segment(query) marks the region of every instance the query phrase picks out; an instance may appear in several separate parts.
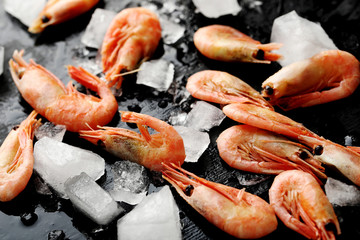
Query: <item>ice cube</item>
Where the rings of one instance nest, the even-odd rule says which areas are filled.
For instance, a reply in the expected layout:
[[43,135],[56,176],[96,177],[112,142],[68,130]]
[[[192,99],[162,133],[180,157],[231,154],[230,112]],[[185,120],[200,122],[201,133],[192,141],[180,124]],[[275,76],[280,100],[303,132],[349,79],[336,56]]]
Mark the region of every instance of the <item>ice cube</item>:
[[2,46],[0,46],[0,76],[2,75],[4,68],[4,47]]
[[90,176],[83,172],[81,174],[69,178],[65,183],[65,192],[69,197],[74,206],[78,209],[85,215],[91,219],[95,222],[100,225],[106,225],[109,223],[122,212],[124,211],[112,198],[109,194],[96,183]]
[[242,172],[236,171],[235,174],[241,186],[250,186],[255,185],[266,180],[270,178],[270,176],[268,175],[264,175],[252,173]]
[[146,171],[145,167],[138,164],[130,161],[125,160],[115,162],[111,167],[113,174],[113,181],[114,185],[112,190],[109,191],[110,195],[117,201],[122,201],[133,205],[137,204],[142,201],[145,196],[146,196],[150,181]]
[[29,27],[39,14],[45,6],[47,1],[45,0],[25,0],[27,1],[21,0],[4,0],[4,7],[5,11],[21,21],[23,24]]
[[99,179],[104,174],[105,168],[105,162],[103,158],[96,154],[88,150],[83,149],[66,144],[47,137],[43,137],[35,143],[34,150],[34,168],[36,171],[42,178],[47,183],[63,198],[68,198],[65,192],[64,185],[65,181],[70,177],[78,175],[82,172],[86,173],[95,180]]
[[216,126],[219,126],[226,116],[225,115],[222,111],[222,110],[216,107],[215,106],[204,101],[197,101],[194,106],[192,110],[188,113],[186,121],[185,126],[201,131],[207,131]]
[[158,192],[150,194],[129,213],[120,219],[119,219],[117,224],[118,236],[118,240],[136,240],[140,239],[157,240],[181,240],[181,231],[180,226],[179,211],[169,187],[166,185]]
[[176,131],[179,133],[182,138],[184,142],[186,157],[185,162],[197,162],[210,143],[210,139],[209,134],[205,132],[201,132],[190,127],[180,126],[175,126]]
[[64,125],[56,125],[50,122],[46,122],[40,126],[35,132],[35,135],[38,140],[42,138],[43,137],[47,137],[52,138],[56,140],[61,142],[62,141],[66,131],[66,126]]
[[162,37],[165,44],[173,44],[177,42],[180,38],[184,36],[185,31],[185,27],[173,22],[168,19],[164,17],[161,17],[160,19],[162,31]]
[[137,79],[136,83],[145,85],[154,88],[159,91],[167,91],[170,86],[173,80],[174,76],[174,65],[162,59],[154,60],[145,62],[140,66],[140,70],[137,75]]
[[209,18],[217,18],[224,15],[230,14],[234,15],[238,14],[241,10],[241,8],[237,0],[192,0],[197,9],[205,16]]
[[292,11],[275,19],[272,27],[271,38],[271,42],[283,43],[283,45],[279,50],[273,51],[283,56],[283,58],[278,61],[283,67],[291,63],[311,57],[317,53],[325,50],[338,49],[326,33],[320,24],[312,22],[297,15],[296,11]]
[[81,42],[85,45],[89,47],[97,49],[101,47],[102,43],[108,27],[113,19],[117,13],[113,11],[97,8],[94,12],[89,23],[86,28],[85,32],[81,39]]
[[360,204],[360,190],[355,186],[346,184],[338,180],[328,177],[327,181],[324,187],[325,189],[326,194],[329,200],[333,205],[342,206],[359,206]]
[[169,118],[169,123],[174,126],[181,126],[185,125],[187,117],[188,114],[186,112],[182,112],[173,114],[173,112],[172,112],[170,117]]

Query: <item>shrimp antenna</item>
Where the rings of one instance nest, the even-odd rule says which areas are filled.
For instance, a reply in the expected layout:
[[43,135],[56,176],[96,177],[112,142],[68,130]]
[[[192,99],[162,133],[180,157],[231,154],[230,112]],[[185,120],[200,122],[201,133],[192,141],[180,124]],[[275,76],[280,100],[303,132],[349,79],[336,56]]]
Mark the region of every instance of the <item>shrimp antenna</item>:
[[131,74],[136,73],[142,70],[142,69],[139,68],[131,71],[130,71],[118,74],[115,74],[110,77],[113,79],[116,77],[121,77],[126,75],[130,75]]

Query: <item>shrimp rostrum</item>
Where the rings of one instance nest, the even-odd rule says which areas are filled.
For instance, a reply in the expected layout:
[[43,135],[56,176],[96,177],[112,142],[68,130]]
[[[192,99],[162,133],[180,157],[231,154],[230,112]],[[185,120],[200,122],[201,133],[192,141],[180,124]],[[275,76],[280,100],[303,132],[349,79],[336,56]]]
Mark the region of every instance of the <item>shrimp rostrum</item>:
[[11,74],[14,82],[22,96],[37,112],[55,124],[65,125],[67,130],[76,132],[82,129],[96,128],[99,125],[104,125],[110,122],[118,109],[118,105],[116,100],[111,91],[105,82],[81,68],[77,68],[72,66],[68,66],[69,75],[78,82],[84,86],[96,92],[100,98],[90,95],[82,94],[76,90],[70,81],[66,87],[56,76],[43,67],[37,64],[32,60],[28,63],[22,58],[23,50],[19,52],[15,50],[13,57],[9,62]]
[[179,195],[185,200],[198,212],[210,222],[225,232],[238,238],[247,239],[251,239],[260,238],[269,234],[277,228],[277,220],[274,211],[266,201],[257,196],[238,189],[203,179],[179,167],[175,166],[164,165],[166,169],[162,171],[164,179],[174,186]]
[[51,25],[55,25],[69,20],[78,16],[88,11],[96,5],[100,0],[49,0],[46,4],[44,8],[39,14],[38,16],[31,25],[28,30],[29,32],[34,33],[39,33],[43,31],[47,27]]
[[330,102],[350,96],[356,89],[360,82],[360,68],[359,61],[351,54],[347,52],[338,50],[327,50],[319,53],[308,59],[296,62],[284,67],[264,81],[262,85],[262,93],[263,97],[268,98],[270,103],[278,106],[284,110],[289,110],[302,107],[307,107]]
[[108,28],[103,41],[101,51],[103,71],[106,75],[105,77],[108,81],[110,87],[115,86],[120,89],[123,79],[122,74],[136,69],[142,62],[147,60],[152,56],[156,49],[161,38],[161,29],[160,22],[156,14],[149,10],[148,9],[139,7],[140,8],[128,8],[119,12],[115,17]]
[[247,125],[237,125],[229,128],[222,132],[217,139],[217,145],[220,156],[230,166],[240,170],[264,174],[274,174],[276,175],[286,170],[297,169],[310,173],[312,175],[321,183],[321,179],[325,179],[327,178],[324,172],[325,168],[321,166],[321,162],[315,158],[309,150],[304,146],[298,143],[292,141],[278,134]]
[[0,201],[5,202],[13,199],[24,190],[32,174],[34,161],[33,152],[33,142],[34,132],[40,125],[40,120],[36,120],[37,112],[33,111],[18,127],[10,131],[0,148]]
[[273,132],[287,137],[306,146],[318,161],[336,170],[357,185],[360,186],[360,154],[354,150],[345,147],[319,136],[308,129],[301,124],[296,122],[289,118],[279,113],[263,108],[254,105],[248,104],[235,103],[227,105],[223,108],[223,111],[227,116],[235,121]]
[[206,101],[222,104],[237,103],[235,102],[245,103],[249,103],[266,108],[273,109],[273,107],[254,89],[249,85],[240,79],[232,75],[225,72],[219,71],[209,70],[205,70],[196,73],[189,77],[186,86],[186,88],[190,93],[193,97]]
[[[163,169],[162,163],[172,163],[181,166],[185,159],[185,150],[183,140],[181,137],[173,127],[165,122],[148,115],[132,112],[121,112],[121,119],[123,122],[136,123],[140,133],[126,129],[109,127],[99,127],[99,130],[95,130],[79,131],[81,137],[96,145],[99,145],[105,148],[105,150],[122,159],[132,161],[142,165],[151,170],[158,171]],[[150,134],[147,127],[154,129],[158,133]]]
[[279,49],[282,45],[278,43],[261,44],[259,41],[253,39],[245,34],[231,27],[222,25],[212,25],[200,28],[194,33],[194,44],[201,54],[211,59],[227,62],[241,62],[264,63],[268,64],[281,58],[281,56],[275,53],[271,52],[271,50]]
[[274,181],[269,191],[270,204],[274,209],[277,215],[287,227],[297,232],[310,239],[319,240],[335,240],[335,235],[341,234],[339,223],[332,206],[322,189],[315,179],[310,174],[297,170],[290,170],[282,173],[275,177]]

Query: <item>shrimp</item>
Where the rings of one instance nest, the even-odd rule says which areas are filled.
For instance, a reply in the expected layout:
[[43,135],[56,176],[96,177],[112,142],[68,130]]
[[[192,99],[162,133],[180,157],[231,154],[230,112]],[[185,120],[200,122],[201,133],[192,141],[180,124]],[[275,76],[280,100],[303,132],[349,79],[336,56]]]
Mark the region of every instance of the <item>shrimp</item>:
[[358,86],[360,82],[360,68],[359,61],[351,54],[347,52],[338,50],[327,50],[319,53],[308,59],[293,63],[283,68],[263,82],[262,87],[262,96],[270,99],[270,103],[278,106],[284,110],[289,110],[301,107],[308,107],[333,101],[350,96]]
[[164,165],[166,169],[162,171],[164,179],[174,186],[179,195],[187,201],[190,205],[210,222],[227,233],[238,238],[247,239],[259,238],[269,234],[277,228],[277,220],[274,211],[269,204],[258,196],[248,193],[243,189],[241,190],[214,182],[208,181],[193,174],[179,167],[175,166]]
[[274,209],[277,215],[286,226],[308,238],[319,240],[335,240],[335,234],[341,234],[339,223],[331,204],[320,186],[310,174],[297,170],[290,170],[282,173],[275,177],[274,181],[269,191],[270,204]]
[[[181,137],[173,127],[165,122],[148,115],[132,112],[127,112],[121,111],[121,120],[124,122],[136,123],[138,128],[139,128],[140,134],[130,130],[120,128],[104,127],[99,127],[99,130],[80,131],[80,137],[85,139],[96,145],[104,147],[107,151],[120,158],[132,161],[144,166],[149,169],[155,171],[159,171],[163,169],[162,163],[173,163],[181,167],[185,159],[185,150],[183,140]],[[146,127],[147,125],[157,131],[157,133],[150,135]]]
[[18,127],[10,131],[0,148],[0,201],[3,202],[9,201],[13,199],[24,190],[32,174],[33,170],[34,157],[33,156],[33,143],[34,131],[41,125],[41,120],[36,120],[37,112],[33,111]]
[[200,28],[194,33],[194,44],[201,54],[211,59],[227,62],[241,62],[264,63],[268,64],[281,58],[281,55],[269,51],[279,49],[282,44],[276,43],[262,44],[248,36],[233,28],[228,26],[218,25],[212,25]]
[[80,15],[88,11],[96,5],[100,0],[49,0],[42,11],[39,14],[37,18],[36,18],[28,29],[29,32],[36,34],[41,32],[50,25],[55,25],[67,21]]
[[77,132],[82,129],[96,128],[97,125],[104,125],[111,121],[118,109],[117,101],[106,84],[98,78],[81,68],[76,68],[72,66],[68,66],[69,75],[83,85],[98,93],[100,99],[96,97],[79,93],[73,86],[71,82],[66,87],[57,77],[43,67],[37,64],[32,60],[27,64],[22,57],[24,50],[19,52],[15,50],[13,57],[9,62],[11,74],[16,86],[25,100],[40,114],[55,124],[64,125],[68,131]]
[[141,62],[145,61],[151,57],[155,51],[161,38],[161,28],[159,20],[155,13],[147,9],[139,7],[140,8],[127,8],[118,13],[113,20],[108,28],[102,44],[102,48],[101,50],[103,70],[106,74],[105,78],[109,81],[109,87],[116,85],[116,88],[120,88],[123,80],[123,78],[120,73],[122,73],[136,69]]
[[221,104],[226,104],[238,102],[242,102],[251,103],[261,107],[272,109],[274,108],[254,89],[246,83],[241,80],[240,79],[225,72],[219,71],[208,70],[204,70],[196,73],[189,77],[187,83],[186,88],[190,93],[193,96],[202,100],[208,101]]
[[358,186],[360,186],[360,154],[354,150],[347,148],[317,135],[309,130],[301,124],[296,122],[289,118],[273,111],[248,104],[235,103],[224,106],[223,111],[227,116],[235,121],[283,135],[299,142],[310,149],[316,159],[327,166],[335,169],[351,181]]
[[286,170],[297,169],[310,173],[321,183],[319,178],[323,179],[327,178],[324,172],[325,169],[321,166],[321,162],[313,157],[306,147],[299,144],[277,134],[271,132],[247,125],[237,125],[227,129],[220,134],[217,140],[217,145],[220,156],[224,161],[232,167],[242,170],[256,173],[267,174],[278,174]]

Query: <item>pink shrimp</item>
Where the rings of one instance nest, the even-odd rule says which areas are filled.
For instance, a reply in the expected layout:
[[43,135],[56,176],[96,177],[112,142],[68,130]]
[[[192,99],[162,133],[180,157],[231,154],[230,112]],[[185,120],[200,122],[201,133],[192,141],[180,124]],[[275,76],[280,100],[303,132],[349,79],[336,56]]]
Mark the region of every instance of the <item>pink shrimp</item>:
[[319,160],[320,162],[337,170],[354,183],[360,187],[360,154],[355,151],[335,143],[317,135],[309,130],[301,124],[296,122],[291,119],[273,111],[249,104],[236,103],[227,105],[223,108],[223,112],[230,118],[238,122],[246,124],[286,136],[301,143],[310,149],[315,156],[313,157]]
[[359,62],[354,56],[347,52],[336,50],[329,50],[318,53],[311,58],[293,63],[283,68],[263,82],[262,86],[263,90],[262,93],[263,97],[270,99],[270,103],[278,106],[284,110],[290,110],[295,108],[312,106],[333,101],[350,96],[358,86],[360,82],[360,67]]
[[212,25],[200,28],[194,33],[194,43],[197,49],[205,56],[211,59],[228,62],[241,62],[264,63],[270,63],[271,61],[275,61],[281,58],[281,56],[275,53],[269,52],[272,50],[279,49],[282,45],[277,43],[262,44],[248,36],[233,28],[228,26],[218,25]]
[[0,201],[5,202],[13,199],[24,190],[32,174],[34,161],[33,152],[33,142],[34,132],[40,125],[40,120],[36,120],[37,113],[34,110],[19,126],[18,128],[15,128],[8,134],[0,148]]
[[161,37],[161,28],[159,20],[155,13],[145,8],[129,8],[123,10],[117,14],[108,28],[104,38],[101,51],[103,70],[106,74],[106,78],[109,82],[109,87],[115,86],[120,89],[123,78],[120,73],[133,70],[144,61],[150,58],[156,50]]
[[74,88],[70,81],[67,87],[55,76],[43,67],[30,60],[29,65],[22,57],[23,51],[19,52],[15,50],[13,57],[9,62],[11,74],[16,86],[25,100],[40,114],[55,124],[65,125],[67,130],[76,132],[82,129],[96,128],[99,125],[104,125],[110,122],[118,109],[117,101],[106,84],[98,78],[81,68],[76,68],[72,66],[68,66],[68,70],[71,77],[83,85],[98,93],[100,98],[80,93]]
[[[148,115],[132,112],[125,112],[121,111],[121,120],[124,122],[136,123],[140,131],[140,134],[126,129],[107,127],[102,127],[98,130],[79,131],[80,136],[94,144],[102,146],[109,152],[118,157],[135,162],[144,166],[151,170],[158,171],[163,169],[162,163],[173,163],[181,167],[185,159],[185,150],[183,141],[181,137],[173,127],[165,122]],[[146,127],[147,125],[157,131],[157,133],[150,135]]]
[[190,93],[194,97],[203,100],[222,104],[237,103],[235,102],[249,103],[266,108],[273,109],[273,107],[254,89],[246,83],[241,80],[240,79],[225,72],[219,71],[208,70],[204,70],[196,73],[189,77],[187,83],[186,88]]
[[55,25],[67,21],[76,17],[88,11],[96,5],[100,0],[49,0],[44,8],[28,29],[28,31],[35,34],[43,31],[46,27],[50,25]]
[[232,167],[242,170],[256,173],[269,174],[278,174],[286,170],[297,169],[308,172],[314,176],[317,179],[319,183],[322,183],[320,179],[325,179],[327,178],[324,172],[324,168],[321,166],[321,162],[313,157],[306,147],[298,143],[292,141],[278,134],[247,125],[237,125],[227,129],[220,134],[217,140],[217,145],[220,156],[224,161]]
[[274,181],[269,191],[270,204],[274,209],[277,215],[286,226],[308,238],[316,240],[335,240],[335,234],[341,234],[339,223],[331,204],[318,183],[310,174],[297,170],[291,170],[281,173],[275,177]]
[[265,236],[274,231],[277,227],[277,221],[274,211],[266,201],[255,195],[248,193],[243,189],[241,190],[217,183],[205,180],[179,167],[175,166],[164,165],[166,169],[162,171],[164,179],[174,186],[179,195],[210,222],[227,233],[238,238],[247,239],[259,238]]

